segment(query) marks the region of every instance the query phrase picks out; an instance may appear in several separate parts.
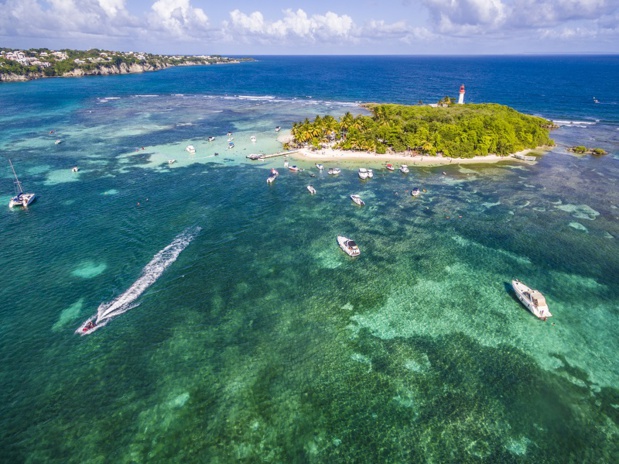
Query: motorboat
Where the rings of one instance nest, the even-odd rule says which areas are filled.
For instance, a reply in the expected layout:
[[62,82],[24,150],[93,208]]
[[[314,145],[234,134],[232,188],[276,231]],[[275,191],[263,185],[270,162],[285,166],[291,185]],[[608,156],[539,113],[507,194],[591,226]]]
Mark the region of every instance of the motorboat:
[[275,132],[279,132],[281,129],[281,127],[280,126],[276,126],[275,128]]
[[418,196],[420,193],[420,189],[416,187],[411,190],[411,195],[414,196]]
[[315,193],[316,195],[316,190],[312,185],[308,185],[307,188],[310,194],[314,195]]
[[188,145],[185,150],[189,153],[191,154],[195,154],[196,152],[196,150],[194,146],[192,145]]
[[169,161],[168,159],[168,164],[170,164],[170,165],[175,163],[177,161],[174,159],[170,159]]
[[15,179],[15,187],[16,193],[9,202],[9,207],[21,206],[26,208],[34,201],[36,197],[35,193],[25,193],[13,167],[12,163],[9,158],[9,163],[13,172]]
[[356,242],[346,237],[342,236],[338,236],[337,241],[341,249],[345,252],[350,256],[354,257],[360,255],[360,250]]
[[79,170],[78,166],[74,166],[72,169],[72,172],[77,173]]
[[409,169],[407,165],[401,165],[400,167],[400,171],[403,173],[409,173]]
[[365,168],[359,168],[358,173],[359,178],[363,179],[367,179],[369,176],[368,170]]
[[250,137],[250,141],[253,143],[257,142],[256,141],[256,136],[253,135]]
[[228,149],[231,149],[235,147],[233,146],[235,146],[233,142],[229,141],[228,144]]
[[56,141],[55,139],[55,144],[58,145],[62,143],[62,140],[61,139],[57,139]]
[[341,169],[339,168],[330,168],[329,167],[328,174],[333,175],[337,175],[341,173]]
[[368,168],[367,170],[368,178],[373,178],[373,170]]
[[548,317],[552,317],[545,299],[543,295],[537,290],[532,289],[515,278],[512,282],[512,286],[518,298],[525,307],[533,314],[540,319],[545,321]]
[[261,154],[250,154],[246,156],[246,157],[251,160],[258,160],[263,158],[263,155]]
[[295,165],[291,166],[290,165],[288,169],[292,172],[298,172],[300,169]]
[[279,175],[279,172],[275,169],[273,168],[272,167],[270,176],[267,179],[267,183],[270,184],[274,182]]
[[324,170],[324,166],[322,164],[318,163],[317,162],[316,166],[320,171]]
[[209,138],[208,136],[208,141],[211,142],[215,140],[215,137],[214,136],[210,136]]
[[365,203],[361,198],[359,195],[353,194],[349,196],[353,202],[360,206],[364,206],[365,204]]
[[99,328],[101,326],[98,326],[96,320],[96,316],[93,316],[83,323],[75,332],[81,335],[87,335],[93,332]]
[[389,163],[386,165],[386,169],[390,171],[394,171],[395,169],[393,165],[394,164]]

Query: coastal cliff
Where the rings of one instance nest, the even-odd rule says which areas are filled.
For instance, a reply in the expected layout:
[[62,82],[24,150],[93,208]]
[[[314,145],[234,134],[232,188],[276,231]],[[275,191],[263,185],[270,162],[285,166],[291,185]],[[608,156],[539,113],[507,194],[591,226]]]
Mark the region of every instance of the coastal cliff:
[[156,55],[144,53],[102,51],[97,49],[85,51],[65,50],[54,52],[47,49],[36,49],[25,51],[5,49],[0,49],[0,82],[17,82],[49,77],[80,77],[84,76],[140,73],[160,70],[175,66],[189,66],[219,64],[236,64],[242,61],[252,61],[248,58],[236,59],[218,56],[188,56],[184,55],[178,56]]

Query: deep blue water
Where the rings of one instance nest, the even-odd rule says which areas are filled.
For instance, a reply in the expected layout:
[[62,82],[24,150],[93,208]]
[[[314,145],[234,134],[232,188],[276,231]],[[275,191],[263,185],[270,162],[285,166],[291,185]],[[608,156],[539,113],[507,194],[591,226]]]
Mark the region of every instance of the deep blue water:
[[[0,302],[0,462],[616,462],[619,451],[619,311],[619,56],[503,57],[264,57],[237,65],[175,68],[147,74],[46,80],[0,85],[0,151],[13,162],[26,190],[37,192],[38,199],[27,211],[0,209],[0,266],[4,271]],[[362,113],[361,102],[433,103],[446,95],[454,97],[464,83],[467,102],[495,102],[554,120],[561,126],[552,133],[557,145],[536,162],[413,168],[408,176],[375,167],[375,179],[360,182],[353,163],[343,163],[340,177],[319,173],[310,162],[297,162],[305,170],[295,175],[283,169],[281,157],[263,163],[247,162],[247,153],[281,151],[274,128],[322,114]],[[544,324],[525,311],[509,289],[514,276],[543,291],[554,317]],[[102,305],[116,301],[123,312],[88,337],[73,332]],[[334,242],[339,233],[357,240],[363,255],[350,260]],[[0,204],[7,204],[13,189],[8,161],[0,171]],[[607,156],[574,156],[566,147],[580,145],[607,149]],[[282,174],[272,186],[264,182],[272,166]],[[361,193],[367,206],[354,207],[349,194]],[[234,133],[235,149],[227,149],[227,131]],[[419,198],[409,196],[414,185],[425,190]],[[184,151],[188,143],[197,147],[195,156]],[[319,191],[312,197],[306,191],[309,182]]]

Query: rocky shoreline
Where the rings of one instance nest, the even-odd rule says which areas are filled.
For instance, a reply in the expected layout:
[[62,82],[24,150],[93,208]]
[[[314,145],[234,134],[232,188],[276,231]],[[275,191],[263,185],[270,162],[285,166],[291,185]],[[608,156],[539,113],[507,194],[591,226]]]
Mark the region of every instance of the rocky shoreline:
[[[127,74],[149,72],[156,71],[176,66],[187,66],[210,65],[209,63],[191,61],[187,61],[177,64],[172,64],[161,61],[153,63],[136,63],[128,64],[123,62],[118,65],[110,65],[100,66],[95,69],[89,70],[78,67],[59,76],[48,76],[42,71],[25,74],[7,73],[0,73],[0,82],[21,82],[44,78],[55,77],[79,77],[97,75],[104,75]],[[237,60],[230,60],[221,63],[230,64],[241,63]]]

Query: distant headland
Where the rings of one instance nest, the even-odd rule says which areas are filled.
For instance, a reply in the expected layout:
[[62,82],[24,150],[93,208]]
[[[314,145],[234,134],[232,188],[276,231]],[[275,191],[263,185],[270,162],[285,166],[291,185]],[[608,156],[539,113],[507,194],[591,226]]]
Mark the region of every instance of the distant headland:
[[101,75],[139,73],[159,70],[175,66],[209,65],[218,64],[233,64],[245,61],[253,61],[253,58],[230,58],[217,55],[158,55],[140,52],[124,52],[93,49],[85,51],[65,49],[56,51],[45,48],[19,50],[0,48],[0,82],[7,82],[24,81],[48,77],[77,77],[89,75]]

